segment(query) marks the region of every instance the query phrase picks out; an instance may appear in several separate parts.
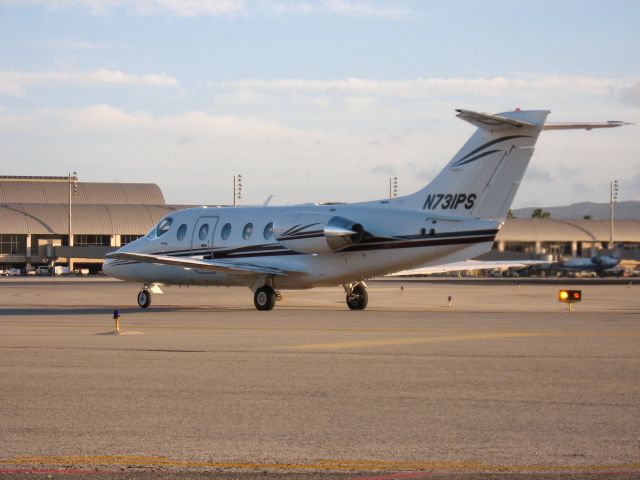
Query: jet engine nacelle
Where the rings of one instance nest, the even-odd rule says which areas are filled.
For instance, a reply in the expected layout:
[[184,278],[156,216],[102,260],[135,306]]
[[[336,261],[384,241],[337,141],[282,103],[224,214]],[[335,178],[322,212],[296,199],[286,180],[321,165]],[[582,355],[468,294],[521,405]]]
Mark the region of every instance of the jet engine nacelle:
[[326,214],[292,213],[276,219],[274,223],[274,235],[278,242],[290,249],[303,253],[314,253],[318,254],[336,252],[354,244],[360,243],[364,239],[365,233],[364,228],[360,224],[339,216]]

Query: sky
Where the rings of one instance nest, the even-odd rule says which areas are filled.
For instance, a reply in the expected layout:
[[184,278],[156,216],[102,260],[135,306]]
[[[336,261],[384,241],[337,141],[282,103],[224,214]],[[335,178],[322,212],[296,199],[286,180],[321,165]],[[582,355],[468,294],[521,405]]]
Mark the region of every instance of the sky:
[[592,121],[621,120],[637,124],[612,130],[543,132],[513,207],[563,205],[583,201],[608,202],[609,180],[620,180],[620,201],[640,198],[640,1],[400,0],[0,0],[0,139],[3,175],[63,175],[76,170],[81,181],[158,183],[170,204],[227,204],[232,202],[233,175],[243,175],[243,204],[261,204],[273,193],[272,204],[330,201],[364,201],[388,196],[389,177],[397,176],[400,195],[420,189],[451,159],[475,129],[454,116],[456,107],[494,113],[516,109],[551,109],[550,121]]

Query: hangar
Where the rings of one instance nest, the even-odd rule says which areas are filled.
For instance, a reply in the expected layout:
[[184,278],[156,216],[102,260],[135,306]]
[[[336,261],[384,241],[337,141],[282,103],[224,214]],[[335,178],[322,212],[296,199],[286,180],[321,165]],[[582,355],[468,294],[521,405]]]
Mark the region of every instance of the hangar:
[[[72,269],[87,268],[94,272],[99,271],[105,254],[142,236],[164,216],[173,211],[188,207],[188,205],[167,205],[159,186],[147,183],[113,183],[79,182],[72,176],[51,177],[29,176],[0,176],[0,268],[15,267],[28,270],[40,265],[64,265]],[[609,248],[609,221],[593,219],[584,220],[554,219],[508,219],[498,235],[492,252],[482,256],[483,259],[515,259],[590,255],[593,249]],[[640,220],[620,220],[615,222],[615,244],[624,244],[626,258],[640,259]]]

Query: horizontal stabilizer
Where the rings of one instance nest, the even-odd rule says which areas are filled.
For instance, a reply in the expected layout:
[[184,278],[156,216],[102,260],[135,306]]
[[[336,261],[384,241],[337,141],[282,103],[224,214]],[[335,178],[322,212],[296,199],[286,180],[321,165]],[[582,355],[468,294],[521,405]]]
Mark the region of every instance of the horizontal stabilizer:
[[559,130],[582,129],[589,130],[599,128],[613,128],[631,124],[626,122],[618,121],[609,121],[605,122],[583,122],[579,123],[567,122],[553,122],[545,123],[542,130]]
[[477,112],[471,111],[469,110],[457,109],[457,117],[462,119],[470,123],[479,128],[486,130],[493,131],[512,128],[535,127],[536,124],[520,120],[509,118],[503,116]]

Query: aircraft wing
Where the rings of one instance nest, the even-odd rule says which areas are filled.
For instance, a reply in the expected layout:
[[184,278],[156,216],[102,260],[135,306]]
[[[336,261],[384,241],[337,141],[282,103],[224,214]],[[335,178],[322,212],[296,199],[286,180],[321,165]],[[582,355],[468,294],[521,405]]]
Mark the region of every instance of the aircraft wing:
[[283,269],[252,263],[245,263],[236,261],[220,260],[205,260],[186,257],[177,257],[165,255],[157,255],[127,252],[115,252],[107,254],[106,258],[164,265],[181,266],[179,267],[214,271],[224,273],[246,275],[258,273],[272,275],[285,275],[289,273],[300,272],[303,270],[289,268]]
[[457,262],[439,265],[430,266],[396,272],[386,276],[400,276],[423,275],[461,271],[486,270],[501,268],[524,267],[534,265],[549,264],[554,262],[539,260],[507,261],[492,261],[468,260],[467,261]]

